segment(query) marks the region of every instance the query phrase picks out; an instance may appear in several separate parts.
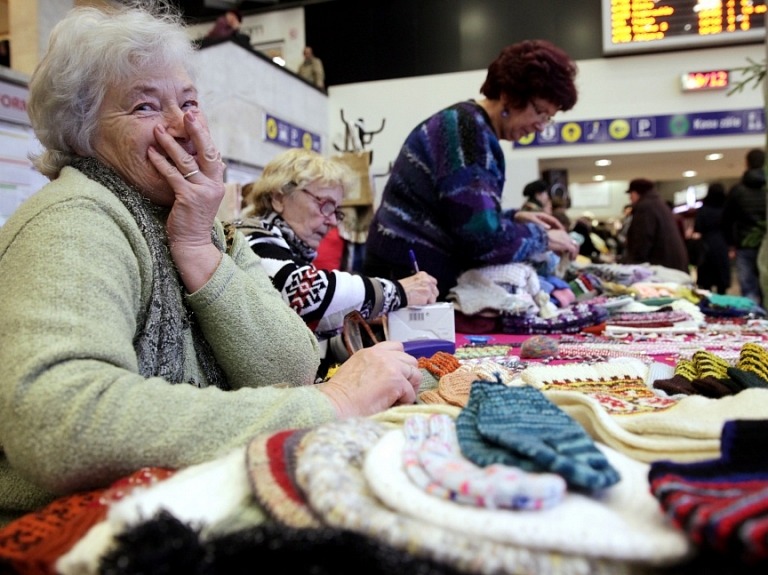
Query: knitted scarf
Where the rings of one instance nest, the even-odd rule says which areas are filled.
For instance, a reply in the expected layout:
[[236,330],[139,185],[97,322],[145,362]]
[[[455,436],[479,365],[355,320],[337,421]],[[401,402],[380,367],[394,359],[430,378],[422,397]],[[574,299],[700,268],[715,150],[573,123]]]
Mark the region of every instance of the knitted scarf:
[[317,256],[317,251],[313,249],[297,236],[293,229],[290,226],[277,212],[272,212],[262,219],[262,224],[264,228],[274,233],[274,228],[278,229],[287,243],[296,262],[301,265],[309,265]]
[[[76,158],[71,165],[90,179],[102,185],[113,193],[123,204],[134,218],[146,241],[152,257],[152,283],[150,303],[143,322],[139,319],[139,326],[133,342],[138,360],[140,374],[145,377],[160,377],[173,384],[184,382],[185,349],[184,342],[184,330],[191,329],[195,352],[206,381],[194,380],[185,382],[200,387],[212,385],[225,390],[230,390],[226,377],[218,363],[195,318],[182,295],[182,288],[176,267],[170,255],[165,228],[162,222],[167,214],[166,209],[152,204],[139,191],[122,180],[117,173],[94,158]],[[220,250],[225,251],[213,229],[211,234],[214,245]]]

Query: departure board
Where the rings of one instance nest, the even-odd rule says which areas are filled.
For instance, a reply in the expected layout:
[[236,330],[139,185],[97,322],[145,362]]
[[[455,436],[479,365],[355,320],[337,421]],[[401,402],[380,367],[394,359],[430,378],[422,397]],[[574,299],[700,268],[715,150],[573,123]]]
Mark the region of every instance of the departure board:
[[658,51],[750,42],[765,42],[765,26],[766,0],[602,0],[603,32],[603,50],[606,55],[636,52]]

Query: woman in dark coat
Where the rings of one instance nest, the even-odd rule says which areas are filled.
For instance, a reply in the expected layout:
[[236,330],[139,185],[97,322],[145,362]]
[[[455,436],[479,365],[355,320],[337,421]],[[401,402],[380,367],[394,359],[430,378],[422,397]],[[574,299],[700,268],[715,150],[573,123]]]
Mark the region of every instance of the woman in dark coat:
[[710,290],[714,287],[714,291],[719,294],[724,294],[731,284],[731,267],[729,255],[729,247],[722,229],[721,222],[723,207],[726,198],[724,185],[718,183],[714,183],[709,186],[707,196],[703,199],[702,206],[698,211],[695,218],[694,231],[701,234],[701,248],[697,270],[697,284],[699,288]]

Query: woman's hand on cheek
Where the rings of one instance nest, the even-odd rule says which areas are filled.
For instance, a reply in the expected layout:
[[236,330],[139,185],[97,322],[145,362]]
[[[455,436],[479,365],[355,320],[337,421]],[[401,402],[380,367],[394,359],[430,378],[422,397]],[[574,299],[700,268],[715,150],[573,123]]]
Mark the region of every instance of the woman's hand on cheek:
[[223,180],[224,166],[205,126],[192,112],[184,114],[184,125],[192,145],[188,147],[197,154],[191,153],[160,125],[155,128],[156,139],[171,161],[151,146],[148,152],[149,158],[161,176],[165,178],[173,190],[175,197],[166,225],[171,256],[175,263],[187,291],[193,293],[205,285],[218,268],[222,254],[211,241],[211,232],[214,220],[225,191]]
[[148,154],[151,161],[161,176],[165,178],[175,193],[173,205],[167,224],[170,245],[181,244],[192,247],[210,244],[210,231],[225,191],[223,180],[224,166],[208,132],[192,112],[184,114],[184,123],[192,145],[186,147],[198,152],[194,155],[180,143],[161,125],[155,127],[155,137],[170,161],[155,148],[150,147]]

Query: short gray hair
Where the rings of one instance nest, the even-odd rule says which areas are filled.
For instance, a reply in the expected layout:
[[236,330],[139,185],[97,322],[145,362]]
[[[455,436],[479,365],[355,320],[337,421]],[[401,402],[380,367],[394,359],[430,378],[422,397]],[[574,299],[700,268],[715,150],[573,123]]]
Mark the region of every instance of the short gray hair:
[[60,170],[78,156],[93,156],[92,141],[97,129],[100,109],[107,89],[125,79],[135,77],[152,69],[168,69],[175,66],[183,67],[194,81],[194,48],[177,11],[165,0],[134,0],[123,6],[103,10],[90,7],[77,7],[55,26],[50,36],[48,50],[31,78],[28,111],[34,132],[44,148],[42,153],[31,158],[36,168],[51,180],[59,176]]

